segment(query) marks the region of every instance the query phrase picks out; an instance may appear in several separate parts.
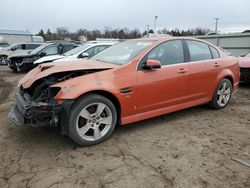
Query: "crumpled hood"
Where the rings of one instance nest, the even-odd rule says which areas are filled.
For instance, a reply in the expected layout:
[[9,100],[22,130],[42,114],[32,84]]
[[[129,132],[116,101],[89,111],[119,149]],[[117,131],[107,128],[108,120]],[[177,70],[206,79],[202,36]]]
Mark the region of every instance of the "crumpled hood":
[[110,64],[92,60],[78,60],[78,62],[70,63],[72,62],[60,63],[61,64],[54,63],[50,63],[42,64],[32,70],[28,73],[19,81],[19,85],[22,85],[23,88],[28,88],[36,81],[40,79],[56,73],[63,72],[86,70],[104,70],[119,67],[119,65]]
[[60,59],[66,57],[62,55],[52,55],[50,56],[46,56],[39,59],[34,62],[34,64],[38,64],[45,63],[49,61],[52,62],[52,61]]
[[239,57],[239,66],[242,68],[250,68],[250,58],[248,57]]

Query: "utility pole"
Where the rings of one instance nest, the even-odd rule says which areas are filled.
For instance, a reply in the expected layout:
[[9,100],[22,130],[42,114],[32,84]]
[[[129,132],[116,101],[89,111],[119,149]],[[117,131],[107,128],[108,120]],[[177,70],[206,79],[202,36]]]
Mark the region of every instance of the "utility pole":
[[86,35],[85,38],[86,36],[86,41],[88,41],[88,30],[86,28]]
[[147,37],[149,37],[149,29],[150,25],[146,25],[147,27]]
[[219,18],[214,18],[215,22],[215,33],[219,32],[218,31],[218,24]]
[[154,23],[154,35],[156,35],[156,23],[158,16],[155,16]]

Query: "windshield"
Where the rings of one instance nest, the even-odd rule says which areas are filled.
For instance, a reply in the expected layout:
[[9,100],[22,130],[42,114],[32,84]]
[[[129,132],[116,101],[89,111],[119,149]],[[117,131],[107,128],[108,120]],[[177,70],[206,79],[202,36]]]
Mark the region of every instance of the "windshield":
[[50,45],[51,44],[44,44],[36,48],[29,53],[33,54],[36,54],[42,50],[46,47]]
[[144,49],[153,43],[151,42],[153,41],[140,41],[132,40],[130,41],[122,42],[110,47],[91,58],[91,59],[104,62],[121,65],[126,64],[129,62]]
[[74,55],[80,53],[90,47],[92,46],[90,45],[83,45],[81,46],[80,46],[69,51],[63,54],[65,56],[69,56]]
[[13,44],[5,48],[5,50],[10,50],[14,47],[18,45],[19,44]]

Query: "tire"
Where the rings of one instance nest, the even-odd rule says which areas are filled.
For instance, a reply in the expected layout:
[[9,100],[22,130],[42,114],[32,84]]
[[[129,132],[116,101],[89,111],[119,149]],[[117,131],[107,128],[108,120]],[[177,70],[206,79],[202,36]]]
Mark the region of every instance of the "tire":
[[113,103],[108,99],[100,95],[94,94],[90,94],[81,98],[74,104],[70,112],[69,123],[69,137],[76,143],[83,146],[87,146],[99,144],[109,138],[113,132],[116,125],[117,119],[117,112],[115,107]]
[[0,65],[5,66],[7,65],[7,58],[8,56],[3,55],[1,56],[0,57]]
[[230,100],[232,95],[233,90],[232,85],[232,84],[229,79],[225,79],[221,80],[216,89],[213,95],[213,97],[209,104],[209,106],[215,109],[222,109],[226,107]]
[[13,73],[18,73],[18,70],[14,67],[11,68],[11,69]]

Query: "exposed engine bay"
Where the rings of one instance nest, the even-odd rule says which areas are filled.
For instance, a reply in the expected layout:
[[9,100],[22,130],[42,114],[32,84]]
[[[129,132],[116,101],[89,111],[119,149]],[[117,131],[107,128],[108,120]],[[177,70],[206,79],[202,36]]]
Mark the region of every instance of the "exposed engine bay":
[[97,72],[103,70],[85,70],[83,71],[77,71],[61,72],[52,74],[39,80],[38,80],[32,84],[32,86],[26,89],[20,88],[20,93],[26,101],[42,102],[47,103],[54,103],[54,98],[61,88],[49,87],[52,85],[71,79],[77,77]]
[[40,79],[36,81],[28,88],[23,88],[21,85],[18,90],[16,96],[16,105],[13,109],[9,114],[9,118],[13,120],[17,124],[21,125],[29,123],[33,126],[43,125],[52,125],[56,126],[61,118],[60,117],[66,118],[67,114],[66,110],[69,105],[73,104],[74,101],[65,101],[61,104],[57,104],[55,97],[62,88],[56,87],[49,87],[55,84],[62,82],[81,76],[102,71],[108,69],[94,69],[92,70],[86,70],[68,71],[55,73],[48,76]]

